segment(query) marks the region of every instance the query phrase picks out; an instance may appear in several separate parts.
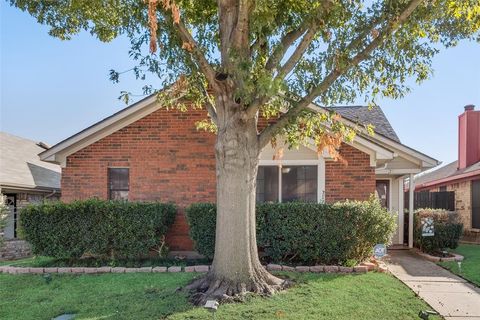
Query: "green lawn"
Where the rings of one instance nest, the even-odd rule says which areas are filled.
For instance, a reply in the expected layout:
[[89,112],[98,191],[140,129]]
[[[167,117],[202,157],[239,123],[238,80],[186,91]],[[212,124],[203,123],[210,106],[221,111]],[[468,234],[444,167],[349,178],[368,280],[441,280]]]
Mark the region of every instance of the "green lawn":
[[444,262],[438,263],[448,269],[454,273],[459,275],[470,281],[480,287],[480,245],[468,244],[460,244],[458,248],[453,251],[464,256],[464,260],[461,265],[461,272],[457,262]]
[[38,256],[34,256],[32,257],[9,261],[0,261],[0,266],[7,265],[21,267],[100,267],[104,266],[117,267],[135,267],[174,266],[200,265],[207,264],[211,264],[211,261],[204,259],[191,259],[187,260],[183,259],[165,258],[156,257],[141,259],[120,259],[116,260],[93,258],[86,258],[71,260],[73,259],[57,259],[52,257]]
[[[49,284],[39,275],[16,275],[0,274],[0,319],[50,319],[63,313],[77,313],[76,319],[212,319],[211,315],[203,308],[195,308],[187,303],[185,293],[175,291],[180,286],[187,284],[195,275],[187,273],[173,274],[115,274],[93,275],[55,275]],[[392,276],[378,273],[370,273],[362,275],[283,274],[297,279],[298,285],[270,298],[251,297],[248,302],[222,305],[217,314],[217,319],[379,319],[418,319],[417,312],[430,308],[411,291]]]

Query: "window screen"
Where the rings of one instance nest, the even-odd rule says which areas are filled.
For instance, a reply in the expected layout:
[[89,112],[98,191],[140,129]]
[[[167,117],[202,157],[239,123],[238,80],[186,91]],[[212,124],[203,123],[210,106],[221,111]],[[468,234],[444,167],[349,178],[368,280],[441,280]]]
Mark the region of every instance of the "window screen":
[[317,166],[283,166],[282,169],[282,202],[300,201],[305,202],[318,202],[317,195]]
[[278,173],[279,168],[276,166],[259,166],[257,175],[257,179],[256,196],[257,202],[278,202],[279,192],[278,187],[278,183],[279,178]]
[[114,200],[128,200],[129,190],[129,168],[108,168],[108,179],[109,195],[109,199]]

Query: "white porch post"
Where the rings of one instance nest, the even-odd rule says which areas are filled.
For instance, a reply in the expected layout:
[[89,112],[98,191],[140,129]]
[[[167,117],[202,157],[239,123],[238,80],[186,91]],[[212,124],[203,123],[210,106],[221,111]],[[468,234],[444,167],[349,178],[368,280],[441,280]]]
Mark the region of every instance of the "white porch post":
[[409,230],[409,237],[408,242],[409,248],[413,248],[413,232],[414,220],[413,222],[414,216],[414,191],[415,187],[414,180],[414,175],[410,173],[409,178]]

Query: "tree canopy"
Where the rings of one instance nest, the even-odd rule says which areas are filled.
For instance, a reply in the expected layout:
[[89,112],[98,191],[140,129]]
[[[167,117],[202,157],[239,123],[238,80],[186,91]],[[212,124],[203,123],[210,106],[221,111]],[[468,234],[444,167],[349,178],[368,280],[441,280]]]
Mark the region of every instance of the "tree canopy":
[[[313,101],[326,106],[349,103],[361,97],[371,106],[380,97],[400,98],[408,92],[407,79],[412,78],[421,83],[432,74],[431,61],[440,48],[455,46],[461,39],[480,40],[480,0],[393,0],[371,1],[349,0],[282,0],[276,1],[192,0],[76,0],[54,1],[11,0],[11,4],[30,13],[41,23],[50,26],[50,35],[67,40],[84,29],[105,43],[119,36],[127,36],[131,42],[130,56],[135,64],[132,70],[137,78],[144,79],[146,73],[154,73],[162,80],[163,88],[172,85],[192,102],[194,107],[207,106],[214,121],[216,116],[215,104],[216,92],[221,90],[221,81],[228,81],[234,99],[249,118],[259,112],[265,116],[274,116],[283,111],[280,121],[261,132],[260,139],[264,145],[281,130],[290,144],[295,145],[308,138],[323,136],[318,123],[332,121],[328,116],[310,117],[304,108]],[[110,76],[113,81],[119,81],[121,73],[111,69]],[[352,136],[349,129],[337,127],[344,137]],[[145,95],[159,90],[148,85],[144,87]],[[164,103],[174,102],[171,95],[161,95]],[[129,93],[125,92],[121,95],[128,102]],[[177,101],[176,107],[187,108]]]

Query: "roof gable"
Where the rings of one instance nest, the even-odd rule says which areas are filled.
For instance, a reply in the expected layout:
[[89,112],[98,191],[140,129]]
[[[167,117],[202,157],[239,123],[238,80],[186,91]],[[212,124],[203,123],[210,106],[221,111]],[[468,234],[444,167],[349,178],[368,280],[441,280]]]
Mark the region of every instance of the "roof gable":
[[[66,139],[40,154],[42,160],[58,163],[64,166],[66,162],[66,157],[71,154],[136,121],[161,108],[160,104],[158,104],[155,95],[152,95],[130,106]],[[429,168],[438,164],[438,161],[415,150],[402,145],[382,111],[374,111],[376,116],[374,125],[378,126],[375,130],[377,134],[369,136],[364,129],[356,138],[356,141],[369,150],[375,153],[381,152],[381,156],[391,160],[396,154],[397,150],[407,155],[416,162],[423,168]],[[355,106],[349,112],[347,107],[341,107],[343,112],[351,116],[362,113],[365,110]],[[327,112],[326,108],[320,107],[312,104],[308,107],[315,112]],[[343,116],[342,119],[348,125],[356,125],[355,121]],[[381,132],[382,123],[389,127]],[[362,118],[364,122],[368,118]],[[359,118],[356,122],[360,122]],[[365,152],[368,150],[361,150]]]

